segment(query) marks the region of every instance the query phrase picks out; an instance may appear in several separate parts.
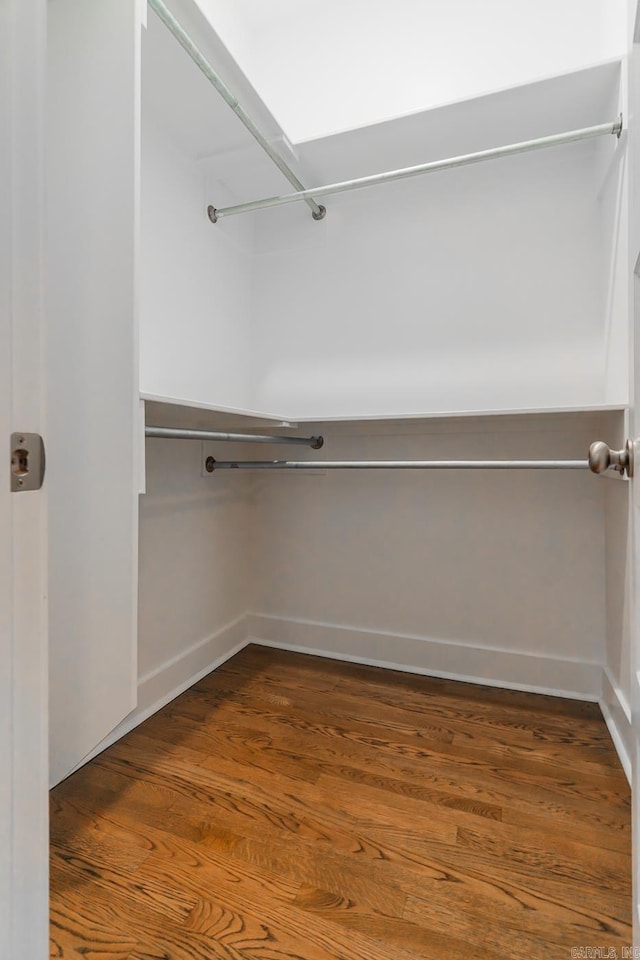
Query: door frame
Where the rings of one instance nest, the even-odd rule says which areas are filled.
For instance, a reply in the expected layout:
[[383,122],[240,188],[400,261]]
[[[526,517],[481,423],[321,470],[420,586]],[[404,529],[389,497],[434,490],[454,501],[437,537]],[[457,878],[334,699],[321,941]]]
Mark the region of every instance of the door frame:
[[46,63],[46,0],[0,0],[0,128],[7,133],[0,148],[0,331],[0,435],[6,464],[0,472],[0,761],[0,940],[9,957],[43,960],[48,956],[48,761],[47,562],[46,556],[47,489],[11,494],[9,488],[9,443],[11,431],[45,432],[44,282],[43,230],[44,214],[44,78]]

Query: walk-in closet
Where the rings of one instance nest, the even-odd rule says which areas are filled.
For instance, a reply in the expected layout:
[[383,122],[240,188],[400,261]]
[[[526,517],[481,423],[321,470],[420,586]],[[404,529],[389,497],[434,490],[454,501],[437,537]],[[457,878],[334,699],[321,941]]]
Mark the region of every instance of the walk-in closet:
[[[571,947],[631,948],[638,919],[632,884],[631,790],[636,775],[638,675],[634,505],[634,333],[639,233],[635,3],[604,0],[475,4],[226,0],[49,0],[47,25],[46,160],[49,556],[50,774],[52,805],[52,940],[61,958],[87,950],[121,959],[232,957],[372,958],[568,956]],[[92,922],[83,911],[93,892],[101,905]],[[129,927],[115,918],[131,902]],[[162,913],[175,937],[163,941]]]

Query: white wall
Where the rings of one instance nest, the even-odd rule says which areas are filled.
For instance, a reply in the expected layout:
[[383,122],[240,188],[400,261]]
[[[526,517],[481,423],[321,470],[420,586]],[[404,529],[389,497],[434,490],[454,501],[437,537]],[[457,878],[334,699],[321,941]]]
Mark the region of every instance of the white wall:
[[[415,669],[598,698],[605,657],[605,494],[610,483],[587,473],[442,472],[215,473],[202,478],[200,443],[148,440],[147,445],[147,493],[140,501],[139,714],[167,698],[250,638],[376,660]],[[554,417],[482,419],[436,422],[313,424],[313,431],[325,434],[322,452],[295,448],[300,458],[583,457],[595,436],[612,437],[618,427],[614,414]],[[225,445],[212,451],[219,457],[255,458],[255,448]]]
[[[259,506],[255,621],[252,634],[259,639],[317,648],[433,671],[600,696],[601,666],[605,660],[604,498],[606,481],[584,472],[353,472],[318,475],[272,473],[255,480]],[[568,416],[560,418],[486,420],[394,425],[372,424],[313,425],[326,436],[322,455],[331,459],[584,457],[593,438],[611,434],[611,420]]]
[[[256,215],[257,242],[253,340],[260,363],[255,370],[259,408],[289,411],[291,416],[316,418],[478,410],[542,408],[604,403],[604,286],[597,189],[588,145],[562,147],[562,153],[526,155],[332,198],[327,218],[318,225],[284,207]],[[386,136],[392,140],[395,126],[390,124]]]
[[47,481],[51,506],[49,568],[51,778],[55,784],[135,705],[138,450],[138,374],[136,294],[138,259],[139,185],[138,115],[140,7],[126,0],[109,3],[54,0],[48,9],[47,144],[47,208],[41,212],[47,227],[47,363],[48,409]]
[[[202,475],[202,444],[197,441],[146,440],[146,494],[140,499],[139,637],[139,710],[150,706],[244,639],[244,616],[251,605],[253,586],[253,564],[250,538],[252,513],[247,477],[229,473],[217,473],[214,484],[211,477]],[[230,444],[232,456],[249,455],[242,448]]]
[[611,681],[628,705],[631,697],[631,655],[630,646],[631,612],[630,601],[632,543],[629,537],[630,526],[629,507],[629,488],[626,483],[607,483],[605,498],[606,580],[607,648],[606,662]]
[[[634,402],[634,270],[637,248],[638,226],[632,209],[636,192],[633,187],[634,161],[639,133],[634,121],[634,94],[636,83],[631,78],[632,63],[627,58],[622,65],[620,101],[623,115],[629,121],[622,138],[624,149],[604,170],[601,206],[603,217],[602,239],[607,276],[606,325],[605,331],[607,399],[628,396],[631,408],[615,439],[615,445],[620,448],[628,436],[636,437]],[[608,484],[605,503],[607,631],[606,675],[603,691],[603,711],[622,757],[626,756],[625,768],[631,781],[637,745],[630,721],[638,691],[634,676],[632,639],[634,627],[635,605],[633,578],[635,545],[634,530],[633,485]],[[631,37],[636,2],[629,6]]]
[[384,0],[292,0],[275,4],[244,0],[199,0],[200,6],[293,142],[300,142],[553,75],[622,55],[625,51],[625,0],[495,0],[480,4],[472,0],[396,0],[395,4]]
[[250,409],[252,389],[249,358],[249,313],[251,305],[252,251],[252,222],[240,219],[214,227],[205,214],[212,195],[221,197],[221,189],[208,191],[209,167],[183,152],[162,128],[159,119],[143,103],[142,176],[142,254],[140,288],[140,385],[141,393]]
[[622,61],[619,101],[616,111],[622,113],[625,123],[619,149],[604,160],[598,201],[602,222],[600,233],[603,261],[605,298],[604,307],[604,338],[606,373],[606,402],[629,401],[629,344],[631,284],[633,265],[630,261],[629,235],[630,225],[629,160],[630,134],[629,130],[630,114],[628,92],[628,62]]
[[[210,454],[220,457],[220,450],[202,442],[147,439],[145,446],[146,493],[140,498],[139,541],[137,706],[133,711],[93,749],[87,759],[95,756],[246,645],[247,613],[253,605],[255,574],[255,553],[252,531],[255,521],[255,504],[248,476],[228,473],[202,476],[203,457]],[[246,458],[251,455],[244,445],[224,444],[231,457]]]

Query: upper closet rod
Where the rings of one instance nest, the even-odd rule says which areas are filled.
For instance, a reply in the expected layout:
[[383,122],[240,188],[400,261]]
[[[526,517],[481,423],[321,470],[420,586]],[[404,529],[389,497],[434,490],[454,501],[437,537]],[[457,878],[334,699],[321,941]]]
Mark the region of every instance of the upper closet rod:
[[312,194],[317,197],[341,193],[395,180],[399,180],[454,167],[458,167],[548,147],[605,135],[614,135],[619,138],[623,128],[622,114],[613,122],[582,128],[567,132],[459,156],[341,182],[288,194],[221,208],[208,207],[209,218],[215,223],[221,218],[233,215],[286,204],[308,199]]
[[226,85],[172,14],[161,0],[148,0],[148,4],[157,14],[203,74],[215,88],[258,143],[292,185],[304,194],[302,198],[309,207],[315,220],[320,220],[324,218],[326,211],[325,207],[316,203],[309,191],[305,190],[304,186],[284,160],[276,151],[241,105],[236,97]]
[[324,441],[322,436],[303,437],[286,436],[258,435],[189,429],[145,426],[145,436],[149,438],[176,439],[191,439],[213,441],[248,442],[259,443],[272,443],[309,446],[315,449],[320,449],[323,445]]

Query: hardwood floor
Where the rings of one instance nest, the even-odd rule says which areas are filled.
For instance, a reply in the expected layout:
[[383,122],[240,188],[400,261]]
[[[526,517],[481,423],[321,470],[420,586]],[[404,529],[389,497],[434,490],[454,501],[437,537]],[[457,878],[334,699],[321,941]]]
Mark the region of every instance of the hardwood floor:
[[99,960],[410,960],[571,958],[571,947],[623,948],[631,943],[630,791],[597,705],[397,673],[253,646],[248,648],[51,791],[51,957]]

